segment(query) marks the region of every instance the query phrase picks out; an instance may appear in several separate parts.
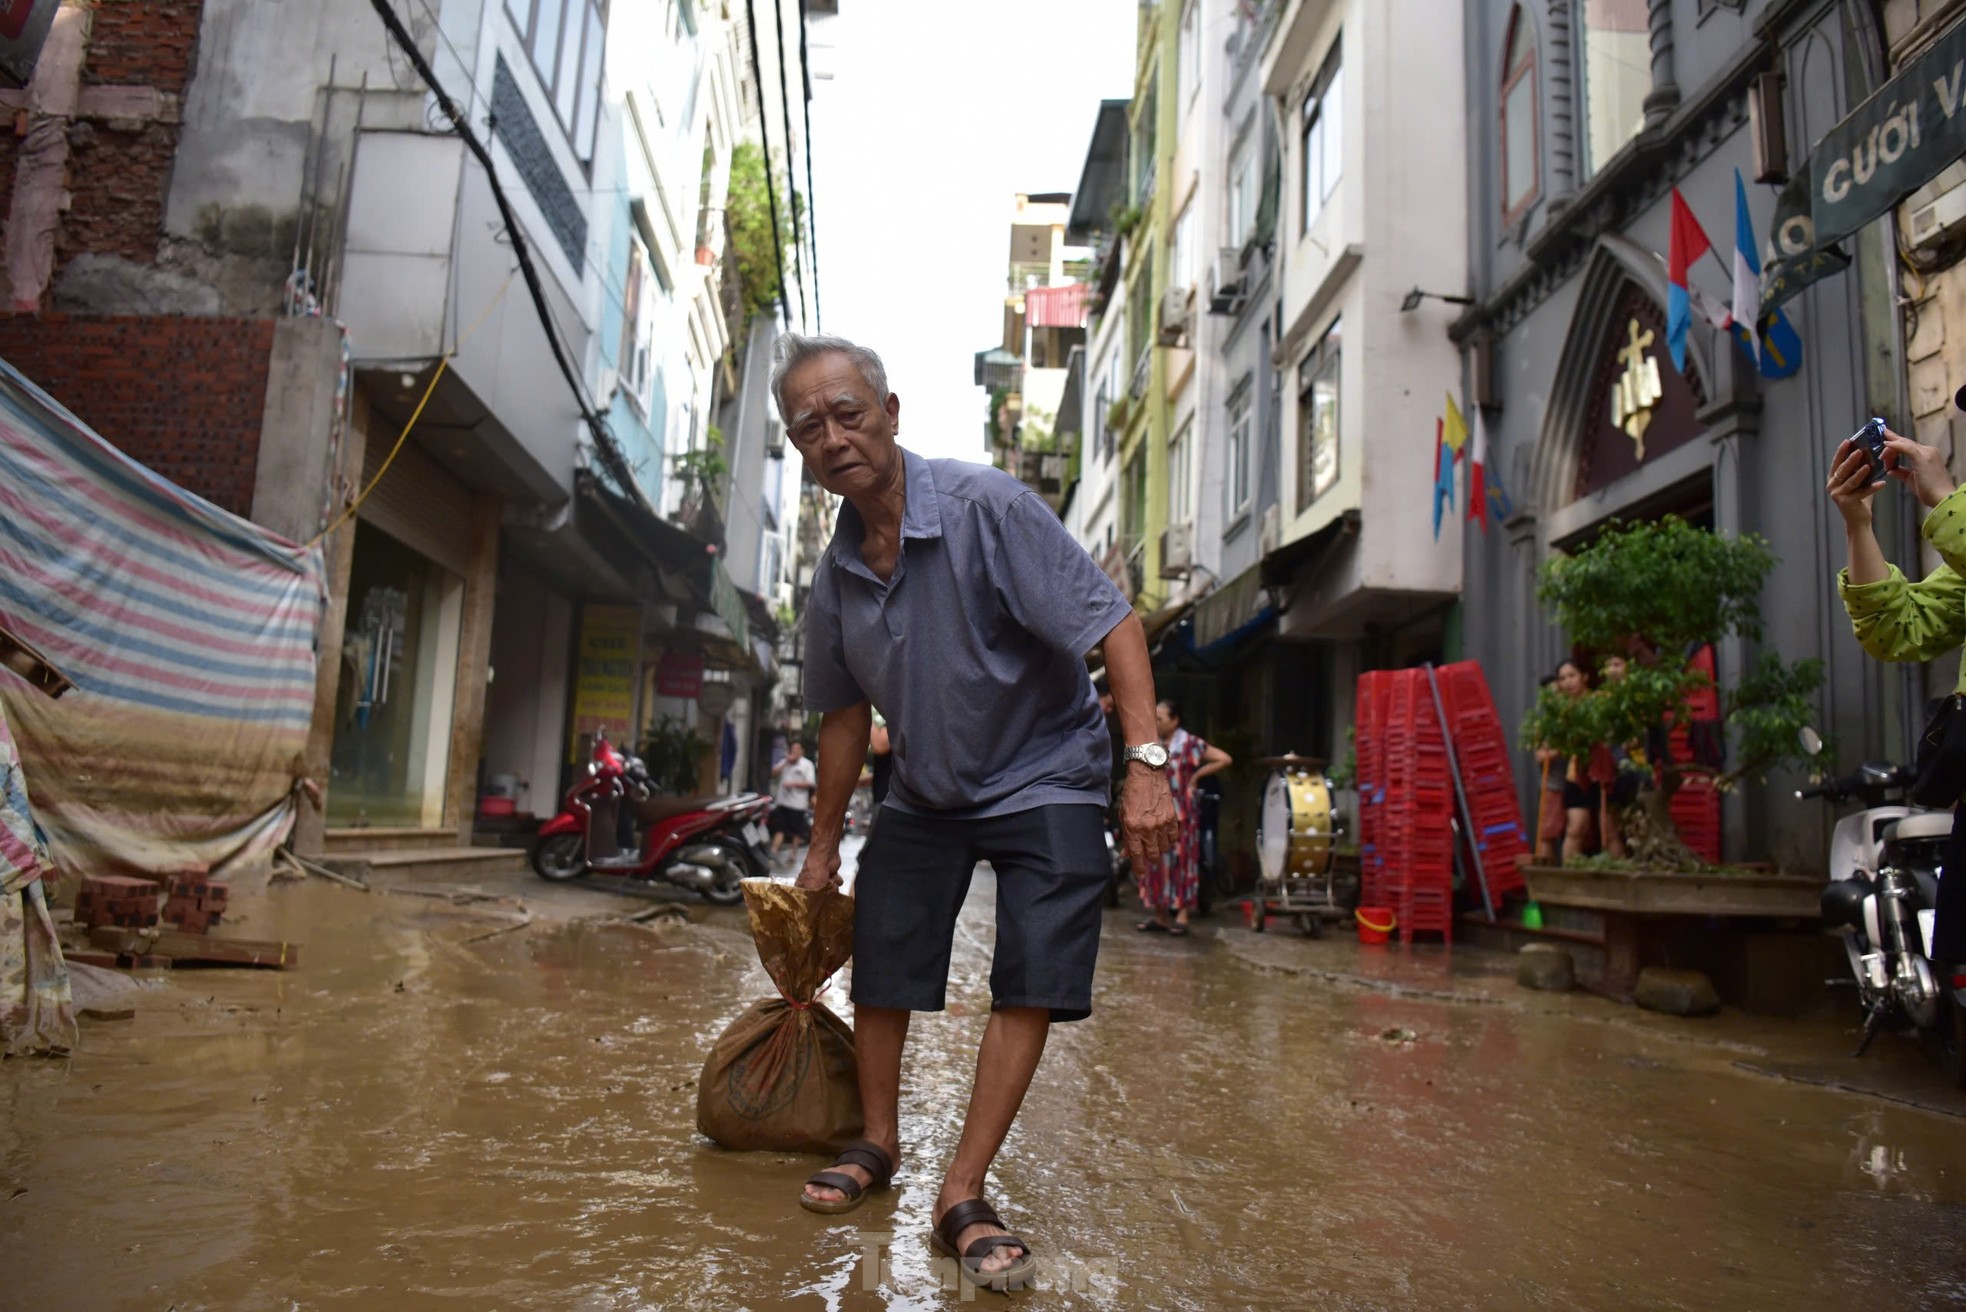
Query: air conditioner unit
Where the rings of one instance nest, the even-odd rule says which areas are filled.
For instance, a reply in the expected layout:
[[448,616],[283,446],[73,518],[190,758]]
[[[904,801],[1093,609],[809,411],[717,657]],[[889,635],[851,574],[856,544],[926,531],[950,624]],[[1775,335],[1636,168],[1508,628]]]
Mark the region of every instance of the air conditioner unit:
[[1216,314],[1232,314],[1239,313],[1246,299],[1244,262],[1241,248],[1230,247],[1218,249],[1211,273],[1210,312]]
[[1194,529],[1192,524],[1169,525],[1161,537],[1161,554],[1160,577],[1164,579],[1185,579],[1190,577],[1193,569]]
[[1178,346],[1186,343],[1191,322],[1192,287],[1174,287],[1166,290],[1162,298],[1160,320],[1157,341],[1161,346]]
[[775,419],[767,419],[765,450],[769,459],[782,459],[785,454],[786,439],[784,427]]
[[1910,211],[1906,224],[1906,234],[1913,249],[1922,249],[1962,235],[1962,223],[1966,223],[1966,182],[1956,181],[1952,186],[1942,191],[1930,201]]

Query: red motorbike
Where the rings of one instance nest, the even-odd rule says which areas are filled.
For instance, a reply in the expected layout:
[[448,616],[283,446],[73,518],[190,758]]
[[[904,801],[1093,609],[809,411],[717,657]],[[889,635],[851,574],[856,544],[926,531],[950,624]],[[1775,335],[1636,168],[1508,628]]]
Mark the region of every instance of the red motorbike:
[[622,752],[600,737],[585,771],[569,791],[559,813],[540,828],[529,856],[536,875],[550,882],[566,882],[592,873],[671,883],[696,892],[715,905],[734,905],[742,900],[741,879],[768,875],[764,818],[770,807],[769,797],[751,792],[725,797],[675,798],[656,796],[650,776],[640,759]]

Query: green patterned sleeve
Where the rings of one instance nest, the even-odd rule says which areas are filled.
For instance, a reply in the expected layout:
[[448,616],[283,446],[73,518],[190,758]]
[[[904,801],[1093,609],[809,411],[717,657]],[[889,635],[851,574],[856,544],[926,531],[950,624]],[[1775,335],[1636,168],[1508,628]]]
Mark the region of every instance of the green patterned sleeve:
[[1925,662],[1960,646],[1966,639],[1966,579],[1949,564],[1941,564],[1922,580],[1914,584],[1893,564],[1886,579],[1866,584],[1850,584],[1845,570],[1838,574],[1838,592],[1851,619],[1856,638],[1867,653],[1880,660],[1899,662]]

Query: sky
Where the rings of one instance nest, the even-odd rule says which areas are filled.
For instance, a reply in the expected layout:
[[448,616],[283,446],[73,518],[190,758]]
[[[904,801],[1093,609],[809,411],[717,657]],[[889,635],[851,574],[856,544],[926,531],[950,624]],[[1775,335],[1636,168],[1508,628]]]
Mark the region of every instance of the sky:
[[985,393],[972,382],[974,353],[1000,343],[1014,195],[1075,190],[1101,99],[1128,97],[1132,87],[1138,0],[994,0],[975,6],[935,0],[840,0],[840,16],[812,21],[814,69],[833,77],[815,82],[811,114],[821,327],[874,349],[886,364],[891,389],[901,398],[900,443],[926,456],[984,460]]

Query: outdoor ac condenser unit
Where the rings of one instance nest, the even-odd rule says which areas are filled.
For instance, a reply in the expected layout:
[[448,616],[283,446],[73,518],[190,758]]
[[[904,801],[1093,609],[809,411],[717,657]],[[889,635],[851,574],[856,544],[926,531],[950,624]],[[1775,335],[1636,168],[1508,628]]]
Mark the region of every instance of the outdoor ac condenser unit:
[[1211,273],[1210,314],[1239,314],[1246,297],[1242,253],[1239,247],[1218,248]]
[[1905,224],[1906,237],[1913,249],[1924,249],[1966,236],[1966,164],[1954,163],[1922,192],[1938,192],[1924,203],[1909,206]]
[[1194,529],[1192,524],[1169,525],[1161,537],[1161,555],[1160,576],[1164,579],[1185,579],[1190,577],[1193,569]]

